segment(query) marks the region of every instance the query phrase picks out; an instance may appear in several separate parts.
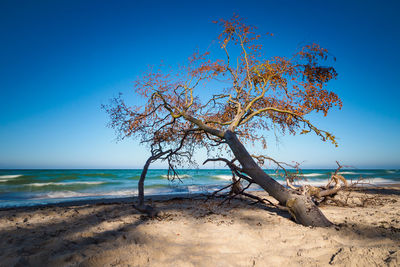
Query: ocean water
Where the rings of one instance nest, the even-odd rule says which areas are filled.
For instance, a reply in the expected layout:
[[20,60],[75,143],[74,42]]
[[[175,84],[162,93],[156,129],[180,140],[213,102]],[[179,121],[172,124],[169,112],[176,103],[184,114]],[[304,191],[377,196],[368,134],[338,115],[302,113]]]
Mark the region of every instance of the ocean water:
[[[77,200],[128,197],[137,195],[137,184],[142,170],[97,170],[0,170],[0,208],[56,203]],[[145,183],[145,195],[161,195],[181,193],[188,194],[203,192],[211,192],[229,184],[231,180],[231,172],[227,169],[211,169],[179,170],[180,180],[171,181],[167,179],[167,170],[160,170],[152,169],[148,171]],[[347,179],[354,182],[363,177],[363,183],[375,185],[380,185],[394,183],[400,183],[400,170],[352,170],[343,170],[339,172]],[[309,169],[301,171],[305,180],[297,183],[307,183],[315,185],[325,185],[334,170]],[[284,185],[284,181],[281,175],[273,170],[265,170],[265,171]],[[256,185],[251,189],[258,190]]]

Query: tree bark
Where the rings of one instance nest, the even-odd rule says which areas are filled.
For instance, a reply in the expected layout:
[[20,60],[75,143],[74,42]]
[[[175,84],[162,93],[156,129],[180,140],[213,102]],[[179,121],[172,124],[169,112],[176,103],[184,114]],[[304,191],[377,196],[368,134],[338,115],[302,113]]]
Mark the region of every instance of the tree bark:
[[304,195],[300,195],[286,188],[276,181],[261,169],[250,155],[244,146],[237,137],[235,133],[229,130],[224,133],[224,138],[235,156],[242,166],[243,172],[252,178],[255,182],[283,205],[287,207],[291,215],[295,220],[297,222],[305,226],[329,227],[333,224],[328,220],[314,203],[311,198]]
[[138,182],[138,206],[142,206],[144,203],[144,182],[149,166],[153,160],[153,156],[150,156],[146,162],[143,168],[140,178]]
[[154,208],[153,207],[148,205],[144,205],[144,182],[149,166],[151,163],[155,158],[154,156],[150,156],[146,162],[144,166],[142,171],[141,176],[138,182],[138,204],[133,206],[139,211],[145,213],[150,217],[153,218],[157,216],[158,215],[158,211]]

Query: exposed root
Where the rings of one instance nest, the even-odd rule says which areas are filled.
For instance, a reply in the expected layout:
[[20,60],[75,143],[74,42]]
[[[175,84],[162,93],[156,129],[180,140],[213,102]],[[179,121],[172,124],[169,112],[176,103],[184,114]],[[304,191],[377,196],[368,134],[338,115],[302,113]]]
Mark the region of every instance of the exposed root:
[[[292,189],[294,194],[302,195],[310,197],[316,205],[332,204],[343,207],[348,206],[362,206],[370,200],[368,199],[358,199],[349,201],[351,192],[359,185],[364,183],[360,180],[350,183],[339,172],[339,170],[344,167],[337,162],[338,167],[332,175],[326,186],[316,187],[317,186],[307,185],[297,187],[293,184],[294,180],[298,178],[298,174],[301,172],[297,165],[290,165],[283,162],[279,162],[269,157],[252,155],[252,157],[258,160],[260,164],[264,164],[264,160],[269,160],[275,163],[280,168],[284,170],[287,186]],[[218,158],[214,159],[207,159],[204,163],[211,161],[224,161],[232,171],[232,183],[220,189],[213,192],[205,201],[216,196],[223,191],[230,188],[229,194],[221,196],[224,198],[220,205],[228,201],[229,202],[234,198],[243,196],[255,200],[251,205],[260,203],[268,205],[283,211],[289,211],[289,208],[272,202],[265,198],[261,198],[255,195],[245,192],[253,182],[251,178],[243,174],[241,167],[234,164],[236,159],[230,160],[223,158]],[[296,169],[297,173],[291,173],[284,168],[284,165],[292,167]],[[247,180],[249,183],[244,189],[241,180]],[[345,194],[341,194],[339,199],[336,197],[340,191],[346,192]]]
[[302,186],[296,189],[304,195],[309,196],[317,203],[324,203],[328,200],[334,201],[338,205],[346,205],[341,201],[339,201],[333,198],[340,191],[349,188],[349,185],[347,181],[343,176],[338,173],[343,166],[336,160],[338,167],[332,175],[330,180],[326,186],[318,187],[307,185]]
[[278,204],[276,204],[265,198],[261,198],[257,196],[244,192],[242,192],[242,196],[243,195],[250,198],[257,200],[256,202],[251,203],[251,205],[257,204],[258,203],[267,204],[267,203],[272,206],[280,210],[284,211],[288,211],[290,210],[286,207]]

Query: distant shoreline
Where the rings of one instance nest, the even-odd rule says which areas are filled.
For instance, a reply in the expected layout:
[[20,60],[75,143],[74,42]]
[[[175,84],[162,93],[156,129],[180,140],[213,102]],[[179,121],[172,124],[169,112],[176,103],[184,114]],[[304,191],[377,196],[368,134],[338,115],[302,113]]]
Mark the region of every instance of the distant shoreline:
[[[30,205],[23,205],[19,206],[9,207],[0,208],[0,211],[15,210],[36,209],[52,207],[58,207],[81,206],[89,205],[118,204],[134,204],[137,200],[137,196],[133,196],[129,197],[123,197],[101,198],[92,199],[74,200],[68,200],[55,203],[51,203]],[[172,200],[177,199],[205,199],[213,193],[195,192],[197,193],[179,193],[163,194],[145,195],[145,201],[156,201],[160,202]],[[400,188],[400,183],[395,183],[391,184],[386,184],[381,186],[373,185],[369,185],[366,187],[362,188],[358,191],[372,192],[370,191],[388,190],[396,188]],[[248,190],[245,192],[264,192],[264,190]]]
[[[141,170],[105,170],[26,170],[0,171],[0,209],[49,205],[55,205],[66,202],[83,203],[103,201],[128,201],[137,194],[137,184],[141,174]],[[183,169],[179,171],[179,179],[172,181],[167,177],[167,169],[152,169],[148,171],[145,183],[145,195],[153,197],[159,196],[163,198],[174,196],[194,196],[213,192],[231,183],[232,175],[231,171],[227,169]],[[358,170],[346,169],[339,172],[351,183],[357,182],[362,177],[361,183],[382,186],[400,183],[400,170]],[[315,186],[323,186],[327,184],[333,171],[332,169],[310,169],[302,171],[301,176],[296,183],[299,185],[308,184]],[[283,173],[266,169],[265,171],[278,182],[285,186],[286,184]],[[261,190],[258,186],[252,185],[248,190]]]

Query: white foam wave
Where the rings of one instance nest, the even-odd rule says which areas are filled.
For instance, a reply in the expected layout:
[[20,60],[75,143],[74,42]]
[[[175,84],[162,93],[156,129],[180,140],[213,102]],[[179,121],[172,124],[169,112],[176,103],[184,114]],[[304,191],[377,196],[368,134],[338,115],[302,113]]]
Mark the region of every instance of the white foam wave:
[[130,190],[123,190],[119,191],[104,192],[98,193],[84,193],[72,191],[62,191],[50,192],[46,194],[39,196],[38,198],[44,199],[49,198],[63,198],[84,197],[96,197],[100,196],[107,197],[112,197],[131,196],[136,193],[136,191]]
[[89,182],[58,182],[40,183],[34,183],[26,184],[26,186],[37,186],[35,187],[47,186],[58,185],[62,186],[69,185],[76,185],[80,184],[91,185],[103,184],[106,182],[93,182],[87,181]]
[[[165,194],[169,194],[176,193],[176,191],[171,188],[148,188],[144,190],[146,196],[147,195],[154,195]],[[134,194],[133,192],[132,194]]]
[[371,178],[360,180],[359,183],[362,184],[368,183],[374,185],[385,184],[389,184],[398,183],[398,181],[387,179],[381,177],[377,177],[375,178]]
[[77,197],[90,196],[87,194],[71,191],[61,191],[59,192],[51,192],[41,197],[42,198],[62,198]]
[[[314,180],[310,181],[297,181],[293,184],[296,185],[300,186],[305,185],[320,186],[324,186],[328,184],[328,180]],[[279,181],[281,184],[286,185],[286,182],[282,181]]]
[[218,189],[220,189],[214,186],[205,186],[195,185],[191,185],[187,187],[188,192],[190,193],[207,192],[213,191]]
[[[395,184],[400,183],[397,181],[378,177],[374,178],[359,180],[351,180],[353,181],[348,180],[349,183],[356,183],[359,185],[378,185],[391,184]],[[297,181],[293,184],[299,186],[305,185],[320,186],[325,186],[329,183],[329,179],[325,179],[327,180],[321,180],[301,181]],[[286,181],[279,180],[278,182],[282,184],[282,185],[286,185]]]
[[232,179],[232,175],[217,175],[213,176],[213,177],[223,180],[231,180]]
[[0,175],[0,179],[11,179],[21,177],[24,175]]
[[[189,178],[193,176],[186,174],[182,174],[184,175],[180,175],[177,177],[182,178]],[[161,175],[161,177],[168,179],[168,175]],[[171,179],[173,176],[174,175],[170,175]]]
[[302,174],[302,176],[307,177],[313,177],[322,176],[325,174],[315,173],[311,173],[307,174]]

